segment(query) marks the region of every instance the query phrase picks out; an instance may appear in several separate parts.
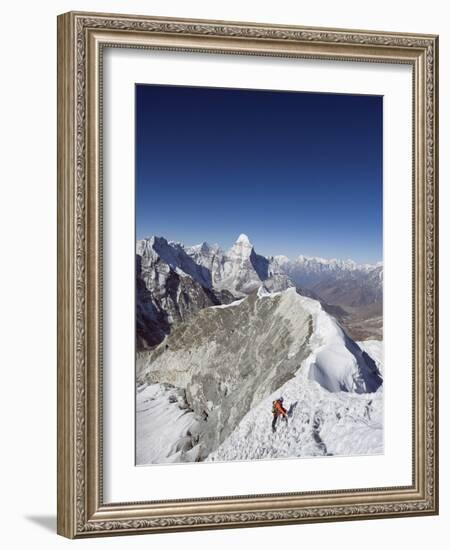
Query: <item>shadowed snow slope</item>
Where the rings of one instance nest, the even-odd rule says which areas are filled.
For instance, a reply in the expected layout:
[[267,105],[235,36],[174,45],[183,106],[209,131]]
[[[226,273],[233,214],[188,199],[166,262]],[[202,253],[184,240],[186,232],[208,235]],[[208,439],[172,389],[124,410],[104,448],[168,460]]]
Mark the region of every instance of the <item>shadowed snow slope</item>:
[[[243,429],[242,419],[254,414],[255,421],[262,422],[269,435],[273,437],[270,430],[272,396],[287,388],[292,394],[292,402],[308,403],[309,426],[322,426],[327,406],[319,411],[313,404],[318,400],[329,401],[332,410],[351,399],[356,414],[365,407],[366,397],[357,395],[376,391],[383,382],[374,360],[344,333],[335,320],[322,309],[319,302],[300,295],[293,288],[272,294],[261,291],[229,305],[202,309],[192,320],[182,323],[154,350],[139,354],[137,358],[138,384],[142,387],[163,383],[185,391],[186,400],[200,424],[195,429],[198,436],[191,438],[190,445],[195,451],[165,450],[167,456],[142,456],[143,463],[173,461],[173,452],[178,452],[177,460],[202,460],[221,447],[236,429]],[[279,447],[277,456],[300,456],[308,454],[308,449],[298,455]],[[312,445],[321,446],[318,427],[312,431]],[[300,414],[303,408],[299,407],[295,415]],[[252,458],[258,458],[261,448]],[[306,422],[303,412],[301,417]]]
[[359,347],[363,350],[368,353],[368,354],[375,362],[381,374],[383,374],[383,366],[384,362],[383,351],[384,353],[383,346],[383,342],[378,340],[367,340],[363,341],[357,342]]

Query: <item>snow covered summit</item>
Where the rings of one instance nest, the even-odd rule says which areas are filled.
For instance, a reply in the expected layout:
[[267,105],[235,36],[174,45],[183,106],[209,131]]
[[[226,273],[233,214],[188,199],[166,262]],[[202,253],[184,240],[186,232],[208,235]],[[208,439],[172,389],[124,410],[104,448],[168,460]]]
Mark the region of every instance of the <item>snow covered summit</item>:
[[249,237],[245,234],[241,233],[237,239],[236,241],[236,245],[237,243],[251,247],[253,247],[253,246],[250,241]]
[[234,257],[239,260],[243,259],[248,258],[254,249],[253,245],[250,241],[247,235],[241,234],[228,252],[227,255],[230,257]]

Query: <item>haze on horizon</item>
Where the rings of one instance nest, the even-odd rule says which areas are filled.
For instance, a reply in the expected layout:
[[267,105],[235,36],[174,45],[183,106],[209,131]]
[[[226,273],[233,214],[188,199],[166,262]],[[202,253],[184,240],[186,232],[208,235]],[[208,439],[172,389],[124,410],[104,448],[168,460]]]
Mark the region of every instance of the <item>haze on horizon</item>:
[[359,263],[374,263],[382,261],[382,98],[378,96],[206,88],[175,86],[136,85],[136,235],[138,239],[156,235],[191,245],[205,241],[228,249],[241,233],[248,235],[257,252],[266,256],[285,255],[292,259],[301,255],[354,260]]

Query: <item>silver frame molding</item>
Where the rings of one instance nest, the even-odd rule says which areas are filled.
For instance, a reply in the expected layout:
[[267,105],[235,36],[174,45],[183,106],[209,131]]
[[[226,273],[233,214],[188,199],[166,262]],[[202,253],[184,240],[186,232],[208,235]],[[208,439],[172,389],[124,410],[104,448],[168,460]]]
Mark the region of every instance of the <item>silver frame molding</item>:
[[[438,500],[438,162],[438,36],[216,21],[71,12],[58,16],[58,513],[57,532],[69,538],[95,536],[222,528],[438,514]],[[136,502],[107,504],[103,502],[102,477],[102,53],[104,47],[126,47],[231,54],[410,64],[413,69],[413,194],[413,285],[413,460],[412,485],[407,487],[258,495],[163,501]]]

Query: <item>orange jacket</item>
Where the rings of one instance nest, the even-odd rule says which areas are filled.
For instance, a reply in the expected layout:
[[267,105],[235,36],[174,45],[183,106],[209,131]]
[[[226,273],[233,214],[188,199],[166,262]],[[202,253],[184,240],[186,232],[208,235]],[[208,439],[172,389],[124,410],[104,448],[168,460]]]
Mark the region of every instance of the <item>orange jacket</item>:
[[274,408],[276,412],[274,414],[277,416],[282,415],[287,416],[287,411],[282,405],[280,402],[281,401],[276,401],[274,405]]

